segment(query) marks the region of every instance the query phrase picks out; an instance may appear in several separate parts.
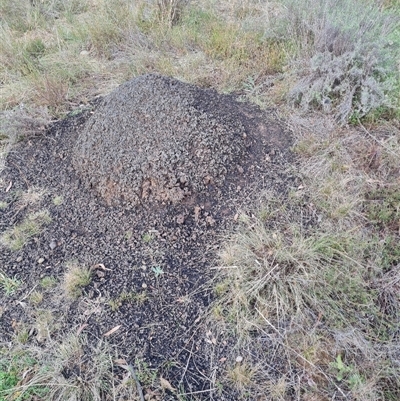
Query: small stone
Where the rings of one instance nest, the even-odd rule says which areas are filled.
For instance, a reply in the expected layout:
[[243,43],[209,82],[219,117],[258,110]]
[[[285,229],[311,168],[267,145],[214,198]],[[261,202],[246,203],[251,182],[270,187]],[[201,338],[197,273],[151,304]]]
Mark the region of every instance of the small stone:
[[216,222],[215,221],[212,216],[207,216],[206,219],[206,224],[210,226],[214,226]]
[[241,356],[237,356],[236,358],[236,362],[239,363],[241,363],[243,361],[243,357]]
[[178,224],[183,224],[185,221],[185,216],[182,212],[182,214],[179,214],[176,218],[177,225]]
[[19,256],[16,260],[17,262],[21,262],[23,260],[22,256]]
[[49,245],[49,246],[52,250],[56,248],[57,244],[55,240],[53,239],[52,239]]
[[146,283],[142,283],[142,287],[143,289],[147,288],[147,284]]
[[42,264],[45,260],[44,258],[39,258],[37,262],[38,264]]

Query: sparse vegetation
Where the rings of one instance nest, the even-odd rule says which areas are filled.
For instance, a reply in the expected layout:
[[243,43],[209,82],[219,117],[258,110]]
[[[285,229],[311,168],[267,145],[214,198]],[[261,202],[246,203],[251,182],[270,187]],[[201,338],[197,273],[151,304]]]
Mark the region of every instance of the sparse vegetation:
[[116,298],[114,298],[108,301],[108,303],[110,306],[112,311],[116,311],[117,310],[125,303],[134,303],[140,306],[147,300],[147,296],[146,292],[143,292],[137,293],[133,291],[131,292],[123,292]]
[[[392,352],[398,345],[395,333],[400,326],[399,314],[395,312],[400,300],[397,291],[399,252],[395,242],[399,240],[397,186],[377,191],[370,187],[384,188],[393,182],[398,163],[391,156],[391,149],[383,148],[379,168],[371,169],[370,159],[360,157],[364,149],[371,149],[370,138],[355,130],[342,131],[325,117],[325,132],[321,136],[321,125],[312,118],[301,120],[293,116],[297,123],[294,127],[297,143],[294,148],[302,158],[301,171],[306,179],[299,188],[289,193],[289,198],[278,202],[272,195],[263,200],[261,209],[249,214],[242,214],[237,233],[221,252],[221,278],[215,289],[220,300],[214,308],[216,320],[236,334],[238,350],[250,348],[248,359],[259,366],[270,362],[271,355],[262,348],[258,348],[256,339],[267,337],[273,350],[282,347],[290,370],[282,369],[279,374],[286,378],[282,400],[292,391],[307,397],[332,397],[333,392],[338,391],[351,400],[377,399],[378,394],[400,394],[400,382],[390,379],[399,369]],[[265,387],[265,383],[274,383],[274,377],[259,374],[248,387],[255,391],[261,388],[272,393],[273,385]],[[299,368],[311,382],[295,384],[299,374]],[[304,141],[313,145],[313,152],[305,151]],[[392,125],[392,133],[398,137],[400,132]],[[383,146],[382,140],[374,136],[374,141]]]
[[40,281],[40,286],[45,290],[47,290],[53,288],[57,285],[57,280],[55,277],[51,276],[44,276]]
[[[89,345],[85,336],[68,335],[60,344],[50,340],[45,352],[33,347],[25,350],[21,349],[20,354],[24,355],[24,359],[18,363],[11,361],[12,369],[5,370],[3,374],[6,380],[3,386],[5,390],[3,394],[10,397],[18,397],[18,399],[30,399],[34,397],[38,399],[89,400],[100,400],[114,388],[115,394],[122,394],[122,386],[126,391],[127,385],[120,386],[118,390],[113,387],[115,383],[112,374],[113,365],[110,346],[101,341],[93,347]],[[21,369],[29,364],[33,373],[23,378]],[[135,393],[131,388],[125,392],[126,397]]]
[[[31,142],[59,118],[80,114],[94,97],[108,93],[118,85],[142,73],[155,72],[223,92],[235,92],[262,107],[277,107],[293,132],[301,184],[280,198],[273,194],[263,195],[255,208],[238,214],[237,229],[221,248],[219,273],[214,287],[215,301],[210,319],[219,341],[227,338],[226,364],[221,363],[210,378],[202,377],[217,389],[214,395],[233,390],[237,400],[303,400],[394,401],[400,399],[399,335],[400,325],[400,198],[399,164],[400,146],[400,0],[279,0],[275,1],[235,0],[140,0],[135,2],[116,0],[4,0],[0,2],[0,89],[0,173],[5,165],[5,158],[17,141]],[[86,321],[101,308],[115,312],[128,303],[144,309],[152,300],[148,293],[125,289],[114,298],[106,300],[100,294],[85,311],[81,326],[64,333],[69,304],[88,302],[85,289],[96,277],[91,269],[77,263],[69,263],[59,282],[56,270],[45,270],[35,289],[9,267],[15,262],[10,260],[10,266],[0,266],[0,297],[6,301],[19,297],[14,307],[21,315],[12,322],[12,341],[0,344],[0,400],[77,400],[138,399],[135,380],[114,363],[119,351],[104,341],[84,334]],[[15,197],[0,202],[0,214],[5,216],[16,205],[15,225],[0,234],[1,245],[16,252],[41,234],[51,219],[49,212],[38,209],[47,189],[31,187],[24,192],[0,180],[1,190],[15,192]],[[157,387],[159,372],[138,356],[133,364],[140,383],[149,388]],[[152,248],[156,238],[151,230],[141,236],[129,229],[125,242],[142,241]],[[158,278],[164,273],[157,259],[146,274]],[[179,399],[205,400],[209,393],[184,394]],[[53,196],[54,207],[64,203],[62,195]],[[156,400],[158,395],[149,391],[147,399]]]
[[43,300],[43,293],[38,291],[34,291],[30,294],[29,298],[30,302],[34,304],[35,305],[39,305]]
[[79,298],[82,294],[82,290],[91,282],[92,276],[92,271],[88,268],[78,265],[80,264],[72,263],[68,265],[67,270],[64,275],[64,281],[63,286],[65,294],[69,297],[74,299]]
[[30,214],[19,224],[15,225],[12,229],[7,230],[0,238],[2,244],[10,248],[11,250],[16,251],[20,249],[33,237],[39,235],[43,228],[43,226],[51,222],[51,218],[48,212],[44,210]]

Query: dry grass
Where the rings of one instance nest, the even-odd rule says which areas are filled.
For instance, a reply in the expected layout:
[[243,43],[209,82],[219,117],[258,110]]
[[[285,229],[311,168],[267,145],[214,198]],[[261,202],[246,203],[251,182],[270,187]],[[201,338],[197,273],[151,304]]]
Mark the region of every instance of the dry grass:
[[[288,394],[294,393],[303,399],[332,399],[335,393],[341,394],[342,399],[360,400],[395,399],[400,392],[400,382],[390,379],[399,373],[396,357],[398,345],[395,333],[400,326],[400,316],[396,311],[400,298],[398,293],[400,253],[398,243],[388,242],[387,238],[399,238],[399,199],[398,162],[400,131],[393,125],[386,125],[385,129],[342,129],[329,117],[302,117],[291,112],[290,123],[296,139],[294,149],[300,157],[300,172],[304,178],[301,187],[291,190],[285,200],[270,196],[263,200],[263,207],[241,216],[238,229],[221,253],[221,277],[216,289],[220,299],[215,307],[221,330],[233,330],[237,339],[237,349],[247,350],[247,356],[259,365],[266,364],[272,355],[258,346],[257,338],[268,338],[274,347],[281,348],[288,367],[280,371],[282,384],[281,394],[271,383],[278,383],[266,369],[264,379],[256,378],[247,387],[247,392],[254,393],[262,389],[274,399],[287,399]],[[242,391],[241,396],[246,400],[246,392]],[[372,192],[377,188],[383,189],[378,193]],[[378,206],[368,199],[376,199]],[[375,160],[379,148],[379,161]],[[232,374],[228,371],[228,382]]]
[[[31,367],[23,379],[12,389],[4,393],[13,399],[17,398],[22,399],[73,400],[91,401],[112,400],[111,392],[116,397],[128,397],[134,401],[135,389],[127,382],[116,381],[113,377],[113,353],[111,348],[107,343],[100,341],[96,344],[90,344],[85,335],[68,334],[60,343],[50,340],[46,343],[45,352],[41,348],[31,347],[20,347],[19,351],[21,360],[29,361]],[[14,367],[19,362],[11,361]]]
[[64,275],[64,280],[63,285],[64,291],[67,297],[74,299],[79,298],[82,294],[83,288],[90,284],[92,277],[92,271],[88,268],[79,265],[75,263],[72,263],[67,266],[67,270]]

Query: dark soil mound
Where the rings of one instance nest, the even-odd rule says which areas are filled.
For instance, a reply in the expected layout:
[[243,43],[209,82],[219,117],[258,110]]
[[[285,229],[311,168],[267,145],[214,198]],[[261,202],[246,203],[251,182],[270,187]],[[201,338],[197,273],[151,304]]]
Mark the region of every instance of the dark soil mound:
[[134,206],[148,199],[177,203],[190,194],[202,192],[209,186],[220,186],[224,181],[228,172],[236,169],[248,152],[249,141],[248,136],[249,131],[257,131],[260,127],[252,122],[242,104],[234,100],[232,96],[221,95],[212,90],[205,90],[170,78],[154,75],[144,75],[124,84],[107,96],[86,124],[84,130],[79,136],[74,152],[74,165],[82,175],[89,187],[96,189],[109,205],[117,205]]
[[[28,240],[20,250],[14,251],[0,243],[0,269],[6,276],[19,279],[20,285],[14,294],[7,296],[0,287],[0,343],[11,342],[21,328],[27,327],[29,347],[43,347],[41,316],[46,312],[53,318],[48,325],[52,338],[60,343],[68,333],[83,332],[93,348],[114,327],[120,328],[107,339],[115,348],[115,355],[148,368],[149,372],[165,379],[185,393],[194,393],[193,400],[237,400],[234,387],[225,387],[221,393],[209,384],[235,361],[226,360],[230,346],[230,334],[208,322],[206,318],[214,295],[213,282],[216,253],[224,235],[235,223],[239,212],[253,207],[263,193],[280,196],[299,184],[290,149],[290,137],[272,110],[262,111],[257,107],[236,101],[234,96],[218,95],[215,91],[203,90],[166,78],[145,76],[124,85],[92,109],[58,122],[42,135],[19,142],[8,156],[6,167],[0,176],[0,202],[7,206],[0,209],[0,233],[12,229],[34,213],[47,211],[52,221],[43,227],[43,231]],[[80,298],[72,302],[63,297],[62,287],[68,265],[72,261],[86,267],[105,266],[107,270],[93,270],[92,282],[84,288]],[[117,206],[109,206],[93,191],[86,190],[88,183],[92,185],[111,203],[142,204],[133,211]],[[39,189],[45,190],[40,201],[22,204],[21,195]],[[279,353],[271,347],[271,364],[278,378],[285,374],[279,370]],[[38,307],[28,299],[34,289],[45,295]],[[44,278],[54,279],[57,287],[44,290],[40,284]],[[161,391],[142,376],[144,392]],[[126,373],[116,370],[116,383],[123,381]],[[158,399],[177,400],[177,395],[162,395]],[[207,338],[211,331],[218,340],[217,346]],[[166,199],[165,205],[150,200]]]

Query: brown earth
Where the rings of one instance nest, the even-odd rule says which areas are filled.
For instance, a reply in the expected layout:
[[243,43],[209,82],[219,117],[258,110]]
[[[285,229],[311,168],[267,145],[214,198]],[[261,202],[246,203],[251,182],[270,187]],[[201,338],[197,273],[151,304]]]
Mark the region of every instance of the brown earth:
[[[226,161],[224,176],[214,182],[210,179],[199,188],[200,179],[177,203],[167,197],[161,200],[150,197],[127,208],[108,202],[88,187],[87,174],[76,170],[73,161],[78,140],[97,111],[104,109],[104,101],[99,99],[81,113],[55,123],[42,136],[28,138],[17,144],[9,155],[2,176],[4,185],[0,190],[0,200],[8,204],[8,208],[0,210],[0,228],[2,232],[21,222],[28,213],[47,209],[52,219],[41,234],[34,237],[20,251],[12,251],[1,244],[0,267],[9,276],[18,278],[23,284],[13,296],[5,296],[1,291],[0,342],[10,341],[18,327],[25,325],[35,327],[35,314],[24,296],[32,290],[44,276],[53,276],[62,281],[68,262],[74,261],[89,267],[102,263],[108,270],[95,269],[92,283],[85,288],[83,296],[73,302],[67,302],[62,296],[45,298],[41,307],[50,309],[55,317],[52,337],[60,340],[65,332],[81,328],[94,343],[113,327],[122,326],[109,338],[119,356],[129,361],[142,360],[174,386],[183,388],[185,392],[200,392],[197,399],[210,399],[210,378],[212,374],[225,368],[222,357],[228,354],[229,339],[216,347],[207,340],[207,332],[216,328],[208,326],[205,318],[214,296],[212,280],[215,273],[216,256],[224,234],[233,227],[239,212],[253,206],[264,191],[283,195],[296,184],[297,178],[290,151],[291,137],[272,110],[262,111],[253,105],[240,102],[232,95],[218,95],[215,91],[195,89],[196,95],[196,112],[203,116],[214,114],[223,133],[236,124],[241,142],[240,151]],[[39,203],[21,206],[18,194],[34,188],[46,189],[46,193]],[[31,329],[29,341],[40,346],[47,341],[38,335],[37,329]],[[213,399],[236,399],[232,389],[224,389],[221,394],[215,393]],[[146,298],[140,306],[134,297],[120,297],[124,293],[145,294]],[[63,196],[63,204],[55,205],[53,201],[56,196]],[[111,307],[109,300],[119,300],[117,307]]]

